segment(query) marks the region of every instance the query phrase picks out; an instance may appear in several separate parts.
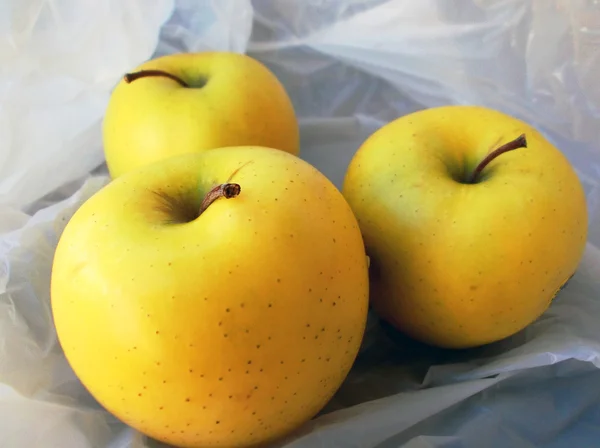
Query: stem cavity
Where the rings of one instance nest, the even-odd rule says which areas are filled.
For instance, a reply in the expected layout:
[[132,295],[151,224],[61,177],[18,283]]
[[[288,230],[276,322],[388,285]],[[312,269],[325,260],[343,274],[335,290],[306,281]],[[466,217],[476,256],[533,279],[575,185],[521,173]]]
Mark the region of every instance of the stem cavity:
[[180,78],[174,75],[164,71],[160,70],[149,69],[147,70],[142,70],[135,72],[125,74],[124,77],[125,82],[130,83],[138,79],[146,77],[165,77],[175,81],[183,87],[190,87],[187,83]]
[[524,133],[515,139],[501,146],[492,152],[487,155],[477,166],[470,177],[467,181],[468,184],[476,183],[480,174],[487,165],[493,160],[502,154],[516,149],[523,148],[527,148],[527,143],[526,138]]
[[241,192],[241,188],[239,184],[233,183],[226,183],[215,186],[211,189],[206,195],[203,200],[199,212],[199,216],[215,201],[220,198],[230,199],[238,196]]

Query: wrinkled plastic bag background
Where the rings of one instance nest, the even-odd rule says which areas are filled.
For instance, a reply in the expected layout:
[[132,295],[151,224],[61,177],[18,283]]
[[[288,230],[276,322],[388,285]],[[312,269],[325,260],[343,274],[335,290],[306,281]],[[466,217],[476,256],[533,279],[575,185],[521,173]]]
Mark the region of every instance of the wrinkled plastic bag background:
[[165,53],[214,49],[247,52],[266,63],[287,86],[301,121],[302,155],[340,186],[347,163],[358,146],[375,129],[398,116],[423,108],[449,103],[475,103],[497,108],[531,122],[553,140],[575,165],[584,184],[590,211],[590,238],[580,270],[544,316],[520,334],[499,343],[469,351],[451,352],[421,347],[371,320],[360,357],[343,387],[321,415],[280,445],[295,448],[340,447],[418,448],[509,447],[599,447],[600,435],[600,85],[600,3],[594,0],[333,0],[326,2],[315,0],[177,0],[84,2],[73,0],[5,0],[0,7],[0,445],[4,448],[115,448],[156,446],[103,411],[79,383],[63,357],[54,332],[49,305],[49,279],[54,248],[64,226],[79,205],[108,181],[102,158],[100,124],[111,89],[122,74],[144,60]]

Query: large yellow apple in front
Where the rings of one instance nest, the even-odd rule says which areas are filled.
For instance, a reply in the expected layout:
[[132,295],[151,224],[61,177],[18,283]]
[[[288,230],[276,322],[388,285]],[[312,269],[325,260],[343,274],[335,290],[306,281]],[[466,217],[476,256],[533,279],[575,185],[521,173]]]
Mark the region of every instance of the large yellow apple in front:
[[368,304],[368,274],[363,242],[356,219],[340,192],[316,169],[303,160],[280,150],[255,147],[240,147],[222,151],[218,149],[174,157],[137,169],[111,182],[79,208],[63,231],[56,250],[51,279],[51,302],[58,337],[72,368],[94,397],[112,413],[141,432],[172,445],[190,447],[245,447],[273,440],[289,433],[323,408],[345,378],[357,354],[365,328]]
[[564,155],[530,125],[498,111],[472,106],[447,106],[424,110],[400,118],[384,126],[368,138],[356,153],[348,169],[342,191],[357,216],[371,261],[371,297],[374,308],[386,320],[408,335],[429,344],[452,348],[472,347],[503,339],[525,328],[545,311],[560,288],[576,271],[586,244],[587,216],[585,196],[577,175]]
[[241,53],[218,52],[179,53],[158,57],[142,64],[122,79],[111,94],[103,123],[104,154],[110,174],[115,178],[133,169],[171,156],[214,148],[248,145],[273,147],[298,156],[299,150],[299,131],[294,108],[286,91],[276,76],[257,60]]

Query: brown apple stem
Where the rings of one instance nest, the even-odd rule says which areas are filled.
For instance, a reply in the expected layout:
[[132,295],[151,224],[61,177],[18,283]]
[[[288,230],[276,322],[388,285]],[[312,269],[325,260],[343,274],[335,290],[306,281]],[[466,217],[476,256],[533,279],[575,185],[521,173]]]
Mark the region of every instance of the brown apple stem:
[[146,77],[152,77],[156,76],[165,77],[175,81],[185,88],[190,87],[187,83],[178,77],[165,71],[159,70],[147,69],[149,70],[141,70],[136,72],[124,74],[124,78],[125,82],[130,83],[138,79]]
[[477,166],[473,172],[468,182],[468,183],[472,184],[476,182],[479,175],[482,171],[489,163],[500,155],[515,149],[523,148],[527,148],[527,143],[525,133],[515,139],[501,146],[487,155]]
[[214,202],[218,199],[222,197],[228,199],[234,198],[240,194],[241,188],[239,184],[233,183],[226,183],[215,186],[211,189],[206,195],[203,200],[200,207],[199,216]]

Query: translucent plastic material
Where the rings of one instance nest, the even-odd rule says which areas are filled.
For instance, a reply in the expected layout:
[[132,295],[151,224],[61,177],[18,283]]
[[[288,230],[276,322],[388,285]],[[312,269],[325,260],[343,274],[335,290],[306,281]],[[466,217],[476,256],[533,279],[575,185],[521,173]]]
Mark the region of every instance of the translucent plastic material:
[[112,1],[96,2],[12,0],[4,4],[0,16],[0,330],[0,445],[4,448],[116,448],[156,446],[149,440],[117,421],[94,402],[72,373],[57,343],[49,306],[49,280],[54,247],[67,221],[80,204],[108,181],[102,163],[100,123],[112,86],[125,71],[151,56],[179,51],[219,49],[247,52],[264,62],[280,77],[291,95],[301,121],[302,155],[340,185],[348,162],[361,142],[380,125],[411,111],[447,103],[483,104],[511,113],[537,126],[564,152],[578,170],[586,190],[590,213],[589,242],[580,269],[546,314],[520,334],[488,347],[456,353],[429,349],[410,343],[372,318],[359,359],[342,388],[323,413],[279,446],[295,448],[338,447],[418,448],[431,447],[530,447],[597,446],[600,435],[600,128],[600,51],[600,3],[582,0],[489,1],[485,0],[335,0],[326,2],[270,0],[250,1]]

